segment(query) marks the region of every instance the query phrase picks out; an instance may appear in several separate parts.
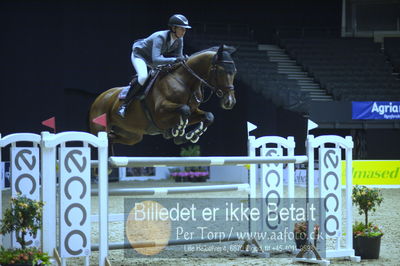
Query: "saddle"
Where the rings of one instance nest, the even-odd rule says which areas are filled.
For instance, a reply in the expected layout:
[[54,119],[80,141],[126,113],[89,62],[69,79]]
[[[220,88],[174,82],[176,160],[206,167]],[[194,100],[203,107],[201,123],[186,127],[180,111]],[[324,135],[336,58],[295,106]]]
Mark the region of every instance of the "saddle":
[[[139,91],[134,91],[135,95],[133,95],[133,99],[144,99],[148,94],[157,79],[162,77],[174,70],[181,64],[179,63],[177,64],[170,64],[162,66],[160,66],[150,71],[149,76],[145,82],[142,89]],[[120,100],[124,100],[126,97],[131,87],[133,88],[137,86],[138,84],[138,78],[137,74],[135,74],[129,86],[124,87],[120,93],[118,97]]]
[[[135,95],[133,97],[134,99],[139,98],[145,98],[153,85],[158,76],[159,72],[160,71],[155,70],[151,70],[153,71],[150,71],[148,79],[145,82],[141,91],[135,91]],[[120,92],[119,97],[120,100],[124,100],[126,98],[130,88],[135,88],[138,84],[138,77],[136,73],[131,81],[129,86],[124,87],[122,91]]]

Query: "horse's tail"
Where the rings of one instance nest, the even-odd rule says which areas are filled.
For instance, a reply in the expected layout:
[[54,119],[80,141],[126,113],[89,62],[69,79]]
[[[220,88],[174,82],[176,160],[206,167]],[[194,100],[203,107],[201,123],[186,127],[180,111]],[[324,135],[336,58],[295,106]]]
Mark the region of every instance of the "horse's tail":
[[114,93],[121,88],[119,87],[115,87],[117,88],[112,88],[105,91],[98,95],[91,105],[89,111],[87,120],[88,122],[89,128],[89,132],[93,134],[96,134],[101,131],[104,131],[104,127],[101,125],[92,122],[92,120],[104,114],[106,114],[107,118],[107,124],[110,124],[110,119],[112,119],[111,115],[112,109],[114,105],[114,98],[110,99],[110,95]]

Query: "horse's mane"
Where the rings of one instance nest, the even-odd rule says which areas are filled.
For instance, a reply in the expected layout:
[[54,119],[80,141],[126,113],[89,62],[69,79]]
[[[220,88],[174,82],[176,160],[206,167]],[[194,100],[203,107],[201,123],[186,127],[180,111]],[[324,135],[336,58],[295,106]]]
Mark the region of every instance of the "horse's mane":
[[197,56],[197,55],[205,53],[210,51],[213,52],[217,52],[217,51],[219,47],[217,46],[213,46],[215,47],[206,48],[208,49],[201,50],[192,54],[191,57],[193,56]]
[[[222,61],[231,61],[233,62],[230,55],[236,51],[236,48],[229,46],[224,45],[222,55],[221,53]],[[218,51],[220,47],[218,46],[214,46],[197,52],[191,55],[190,58],[197,57],[195,56],[200,55],[209,52],[216,52]],[[228,64],[225,62],[221,63],[220,63],[228,73],[231,73],[236,72],[236,68],[234,64]]]
[[[210,52],[217,52],[219,48],[219,46],[215,46],[208,48],[194,53],[190,56],[195,56],[203,53]],[[230,54],[234,53],[236,50],[237,49],[231,46],[224,45],[224,51],[226,51]]]

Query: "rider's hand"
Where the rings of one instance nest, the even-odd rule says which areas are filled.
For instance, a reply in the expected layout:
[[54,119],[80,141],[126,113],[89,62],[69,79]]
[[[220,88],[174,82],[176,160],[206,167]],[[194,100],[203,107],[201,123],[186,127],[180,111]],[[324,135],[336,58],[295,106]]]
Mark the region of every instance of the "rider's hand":
[[176,58],[174,63],[178,63],[182,62],[186,60],[186,57],[184,56],[180,57],[178,57]]

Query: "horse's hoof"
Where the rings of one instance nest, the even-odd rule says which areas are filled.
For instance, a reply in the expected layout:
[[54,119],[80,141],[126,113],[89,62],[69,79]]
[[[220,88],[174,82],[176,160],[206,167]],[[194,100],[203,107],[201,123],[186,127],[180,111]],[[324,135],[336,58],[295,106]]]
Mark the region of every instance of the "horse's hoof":
[[174,138],[177,137],[178,137],[179,133],[179,130],[177,129],[171,129],[171,133]]
[[193,140],[193,138],[189,140],[191,141],[189,142],[196,143],[197,143],[200,137],[200,136],[197,135]]
[[192,132],[187,133],[185,136],[186,139],[189,140],[193,138],[194,134],[193,130]]

